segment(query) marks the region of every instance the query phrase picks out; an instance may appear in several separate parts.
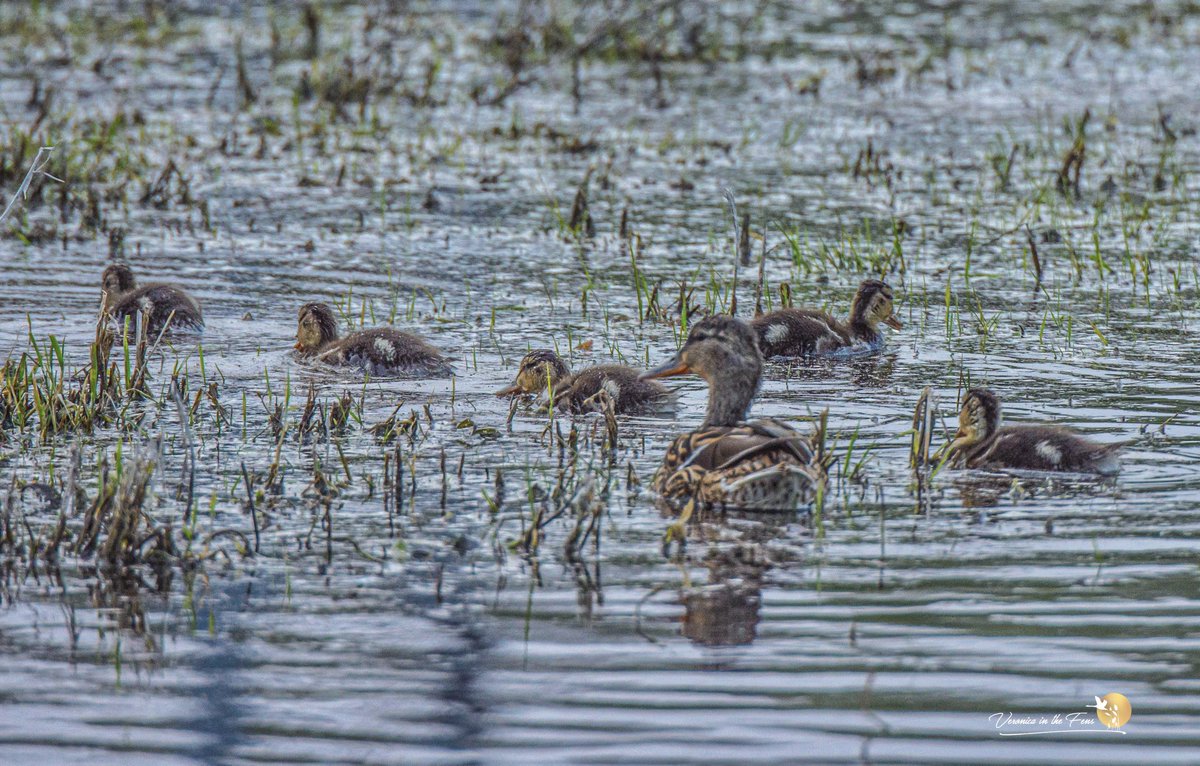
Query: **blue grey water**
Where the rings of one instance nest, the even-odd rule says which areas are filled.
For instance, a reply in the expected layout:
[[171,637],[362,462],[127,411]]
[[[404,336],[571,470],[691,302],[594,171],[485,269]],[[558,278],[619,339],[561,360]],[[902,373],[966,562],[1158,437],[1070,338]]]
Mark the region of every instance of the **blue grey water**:
[[[284,444],[282,493],[265,504],[259,555],[243,556],[225,533],[200,571],[112,580],[71,559],[58,572],[7,560],[0,606],[0,761],[7,763],[995,763],[1197,763],[1200,752],[1200,362],[1194,326],[1200,315],[1200,17],[1187,3],[926,3],[682,4],[715,38],[708,54],[665,56],[658,67],[630,55],[584,60],[576,105],[569,61],[532,62],[527,83],[499,105],[476,104],[469,92],[505,80],[483,40],[516,24],[518,5],[324,3],[319,75],[345,65],[398,83],[338,117],[330,105],[294,98],[307,62],[298,10],[236,3],[184,4],[152,18],[145,33],[105,37],[102,18],[125,30],[143,10],[66,3],[0,10],[2,122],[15,130],[33,121],[32,82],[51,87],[72,121],[137,111],[145,125],[124,135],[156,170],[175,157],[199,206],[140,204],[140,187],[107,210],[126,257],[144,274],[183,285],[203,302],[208,330],[157,355],[151,384],[164,387],[176,365],[218,386],[234,423],[218,426],[206,404],[196,427],[198,542],[223,529],[251,535],[240,466],[265,475],[276,454],[267,412],[279,402],[294,425],[311,384],[321,398],[361,397],[365,426],[415,410],[422,436],[402,448],[410,490],[398,515],[383,496],[384,459],[395,454],[356,424],[340,438]],[[707,517],[691,524],[685,548],[662,543],[670,522],[645,488],[670,438],[702,419],[704,383],[682,379],[674,417],[622,419],[614,466],[603,451],[603,421],[560,418],[556,428],[581,434],[574,488],[593,478],[603,506],[597,533],[569,556],[572,512],[547,525],[535,555],[513,546],[563,465],[543,414],[494,399],[528,348],[555,346],[575,364],[660,362],[678,346],[678,327],[638,316],[655,283],[667,308],[687,282],[695,303],[727,307],[733,268],[726,186],[751,218],[755,258],[765,238],[771,302],[786,281],[796,302],[844,312],[858,280],[881,275],[894,285],[904,326],[875,355],[769,367],[754,412],[800,423],[826,410],[840,459],[823,509],[773,517]],[[926,385],[938,400],[937,444],[954,428],[954,402],[968,381],[1001,393],[1009,421],[1055,420],[1103,441],[1133,440],[1115,481],[939,473],[918,497],[908,463],[912,409]],[[108,242],[68,219],[56,238],[0,239],[0,353],[19,356],[35,338],[61,337],[77,364],[92,336]],[[453,380],[372,380],[302,365],[290,353],[300,303],[336,300],[344,314],[417,332],[456,358]],[[151,408],[139,432],[80,439],[91,492],[97,455],[165,436],[150,512],[180,527],[176,491],[185,451],[175,410]],[[1068,713],[1111,691],[1128,696],[1134,716],[1123,732],[1000,737],[992,713]],[[10,435],[0,446],[2,483],[45,481],[73,442]],[[581,245],[562,228],[587,171],[596,238]],[[1055,181],[1085,111],[1087,146],[1078,192]],[[315,464],[337,484],[328,530],[311,481]],[[60,221],[52,190],[21,217],[20,227]],[[240,36],[257,102],[243,108],[234,50]],[[739,273],[738,311],[752,309],[757,262]],[[18,499],[34,529],[51,531],[58,514]],[[585,31],[603,19],[565,3],[558,11]],[[437,61],[431,100],[404,97]],[[48,138],[64,153],[86,139],[69,129]],[[617,231],[624,210],[639,245],[633,257]],[[271,61],[272,25],[288,54]],[[59,30],[34,44],[27,29]],[[663,32],[667,54],[687,46]]]

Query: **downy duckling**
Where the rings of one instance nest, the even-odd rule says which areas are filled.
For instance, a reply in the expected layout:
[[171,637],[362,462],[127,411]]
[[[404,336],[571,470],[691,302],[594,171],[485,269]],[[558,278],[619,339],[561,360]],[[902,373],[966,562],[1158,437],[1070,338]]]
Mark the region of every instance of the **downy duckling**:
[[296,349],[300,355],[330,365],[357,367],[373,375],[419,375],[442,376],[452,371],[445,357],[436,349],[417,336],[386,327],[357,331],[339,339],[336,317],[328,304],[314,302],[303,305],[299,310]]
[[948,449],[950,463],[967,468],[994,469],[1019,469],[1041,471],[1060,471],[1113,475],[1119,471],[1119,451],[1126,443],[1097,444],[1063,427],[1048,425],[1027,425],[1001,426],[1001,406],[998,397],[988,389],[976,388],[968,391],[959,414],[959,428]]
[[657,382],[641,380],[639,371],[625,365],[615,364],[596,365],[574,373],[556,353],[547,349],[538,349],[530,352],[521,360],[517,374],[510,385],[496,392],[497,397],[520,395],[536,395],[549,390],[553,392],[555,407],[574,412],[588,412],[602,410],[602,394],[611,399],[616,412],[624,414],[652,411],[670,406],[675,399],[669,389]]
[[102,273],[102,311],[123,328],[128,320],[129,331],[136,332],[139,313],[148,319],[148,333],[155,337],[166,329],[173,331],[201,331],[204,326],[199,303],[182,289],[169,284],[155,283],[138,286],[131,268],[122,262],[108,265]]
[[893,293],[891,287],[879,280],[869,279],[861,283],[852,302],[848,318],[843,322],[822,311],[790,308],[774,311],[753,319],[751,324],[758,334],[762,357],[787,356],[795,357],[827,354],[857,344],[878,345],[882,340],[879,324],[885,324],[894,329],[902,329],[902,324],[894,314]]
[[645,380],[693,373],[708,381],[709,388],[708,411],[701,427],[674,439],[653,481],[653,488],[663,499],[734,507],[749,510],[791,510],[812,497],[816,488],[825,482],[825,467],[814,442],[783,422],[767,419],[746,422],[745,418],[758,389],[763,361],[754,329],[747,323],[726,315],[712,315],[693,325],[685,344],[671,361],[642,375]]

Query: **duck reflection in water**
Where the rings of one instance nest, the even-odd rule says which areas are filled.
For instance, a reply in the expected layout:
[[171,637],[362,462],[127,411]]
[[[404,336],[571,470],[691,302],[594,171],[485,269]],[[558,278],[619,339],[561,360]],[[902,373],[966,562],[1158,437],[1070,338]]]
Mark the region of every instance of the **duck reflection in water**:
[[950,485],[958,491],[962,508],[971,510],[992,508],[1003,505],[1013,505],[1032,498],[1045,497],[1063,498],[1068,497],[1096,497],[1112,493],[1118,486],[1113,479],[1096,480],[1074,475],[1061,477],[1043,476],[1026,477],[984,475],[978,476],[955,477]]
[[680,591],[680,600],[685,609],[681,622],[681,633],[693,642],[704,646],[727,646],[748,645],[755,640],[760,616],[762,587],[764,576],[771,564],[762,545],[754,543],[739,543],[732,548],[724,549],[713,548],[707,553],[703,562],[709,573],[709,582],[705,586],[685,588]]
[[897,355],[893,353],[862,355],[852,358],[849,363],[851,383],[857,387],[864,388],[885,388],[891,384]]
[[781,379],[789,381],[834,381],[839,385],[850,385],[858,388],[881,389],[893,384],[897,352],[858,353],[840,357],[803,358],[790,360],[777,358],[769,362],[773,379]]

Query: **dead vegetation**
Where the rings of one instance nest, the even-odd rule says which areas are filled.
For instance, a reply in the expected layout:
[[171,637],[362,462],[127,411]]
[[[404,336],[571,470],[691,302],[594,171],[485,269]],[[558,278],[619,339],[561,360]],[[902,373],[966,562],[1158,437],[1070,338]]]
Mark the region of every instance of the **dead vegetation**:
[[[680,71],[701,80],[719,64],[754,56],[765,69],[788,43],[756,43],[754,17],[770,3],[751,3],[737,12],[708,3],[623,1],[603,4],[525,2],[478,37],[446,32],[445,18],[369,4],[347,22],[321,3],[271,10],[269,31],[238,28],[237,44],[222,48],[199,96],[217,133],[196,136],[136,103],[116,110],[71,109],[71,97],[32,76],[27,108],[0,138],[0,189],[17,190],[31,167],[40,168],[3,232],[29,245],[77,238],[117,256],[133,241],[202,222],[189,243],[237,263],[240,230],[216,235],[207,214],[214,169],[265,193],[221,200],[228,225],[284,238],[301,229],[296,247],[315,260],[361,233],[364,239],[442,225],[465,197],[472,213],[498,205],[522,227],[535,217],[520,160],[544,159],[555,223],[520,233],[562,258],[543,274],[531,270],[515,311],[548,311],[555,324],[585,328],[564,346],[642,363],[649,343],[664,343],[706,313],[747,308],[750,282],[756,311],[831,300],[864,275],[895,275],[907,281],[918,322],[944,323],[952,361],[959,355],[954,332],[994,333],[992,310],[969,317],[970,256],[986,257],[1015,242],[1010,258],[1030,257],[1029,275],[1045,334],[1072,332],[1061,303],[1061,271],[1113,273],[1098,242],[1106,220],[1084,221],[1071,207],[1089,189],[1084,171],[1164,194],[1187,191],[1186,121],[1159,114],[1154,132],[1159,152],[1122,176],[1085,112],[1046,141],[1004,136],[998,148],[924,168],[876,115],[849,142],[813,159],[796,126],[767,159],[774,167],[797,159],[854,190],[852,205],[807,170],[759,180],[745,150],[762,144],[756,133],[683,136],[664,130],[623,137],[568,118],[526,117],[527,104],[560,97],[578,106],[627,78],[629,104],[671,107]],[[120,606],[122,625],[145,628],[135,595],[173,573],[194,576],[249,556],[321,572],[395,564],[413,555],[410,540],[454,529],[446,548],[463,557],[482,518],[500,559],[513,553],[535,569],[538,559],[598,560],[609,507],[643,502],[640,485],[666,426],[630,423],[603,406],[598,416],[571,421],[512,407],[504,449],[485,446],[499,434],[504,415],[442,393],[419,396],[344,380],[225,380],[179,349],[133,333],[127,342],[100,327],[89,346],[68,348],[40,326],[0,370],[0,443],[14,459],[0,523],[0,558],[10,585],[56,567],[89,572],[97,605]],[[815,109],[850,90],[897,92],[907,85],[906,54],[858,52],[800,79],[781,78],[792,101]],[[467,375],[511,352],[494,306],[430,293],[428,317],[466,338]],[[1148,241],[1158,213],[1113,194],[1123,204],[1128,271],[1149,281]],[[735,217],[732,258],[726,222],[708,231],[705,207],[720,208],[710,180],[730,172],[749,204]],[[872,445],[851,441],[844,458],[823,452],[841,491],[866,485]],[[917,499],[929,498],[931,411],[926,397],[913,425]],[[291,203],[337,220],[327,226],[276,214],[267,172],[283,177]],[[968,198],[974,181],[962,168],[995,174],[1004,204]],[[971,228],[990,213],[1017,221],[988,244]],[[168,11],[148,2],[143,39],[155,39]],[[1182,307],[1193,289],[1181,270],[1172,296]],[[943,250],[950,220],[972,232]],[[47,164],[37,164],[37,150],[64,135]],[[476,131],[455,122],[469,108]],[[524,318],[508,321],[509,332],[527,331]],[[929,252],[954,256],[931,266]]]

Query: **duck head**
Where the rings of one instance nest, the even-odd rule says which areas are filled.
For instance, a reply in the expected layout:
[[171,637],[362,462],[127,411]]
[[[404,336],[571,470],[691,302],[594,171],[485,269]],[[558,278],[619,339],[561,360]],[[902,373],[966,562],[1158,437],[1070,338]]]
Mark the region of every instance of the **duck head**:
[[975,388],[968,391],[959,413],[959,426],[949,449],[951,455],[967,450],[990,439],[999,429],[1001,417],[1000,404],[998,397],[988,389]]
[[902,329],[903,325],[895,315],[892,288],[883,281],[871,279],[863,281],[860,285],[852,302],[850,312],[850,324],[869,328],[872,333],[877,332],[878,325],[882,323],[894,329]]
[[725,315],[712,315],[693,325],[685,343],[670,361],[641,375],[641,380],[689,374],[696,374],[709,384],[709,400],[705,426],[729,426],[744,421],[758,387],[762,364],[757,335],[750,325],[736,318]]
[[504,397],[522,394],[535,394],[550,389],[558,389],[561,382],[570,375],[570,370],[563,360],[553,351],[546,349],[538,349],[526,354],[521,360],[518,371],[511,385],[495,392],[497,397]]
[[105,268],[101,276],[102,292],[107,300],[136,288],[136,280],[130,267],[123,263],[114,263]]
[[327,304],[315,302],[303,305],[299,310],[296,349],[304,354],[314,354],[325,345],[337,339],[338,335],[337,322],[333,311]]

